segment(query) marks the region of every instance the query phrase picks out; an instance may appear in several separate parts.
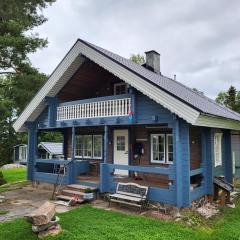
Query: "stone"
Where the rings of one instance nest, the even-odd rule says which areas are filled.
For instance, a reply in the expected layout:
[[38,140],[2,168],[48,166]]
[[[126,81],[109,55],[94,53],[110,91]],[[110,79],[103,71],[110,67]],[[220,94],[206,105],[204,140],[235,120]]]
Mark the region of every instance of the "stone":
[[59,221],[59,217],[56,216],[54,220],[52,220],[48,223],[43,225],[38,226],[32,225],[32,231],[36,233],[41,232],[46,230],[54,225],[56,225]]
[[2,203],[6,201],[6,200],[5,196],[0,196],[0,203]]
[[34,225],[38,225],[37,226],[41,225],[48,224],[54,216],[55,214],[55,204],[48,201],[47,200],[44,204],[27,216],[26,216],[29,221]]
[[225,205],[228,207],[231,208],[236,208],[235,204],[233,203],[229,203]]
[[56,225],[55,225],[44,231],[38,233],[38,238],[42,239],[43,238],[47,237],[48,236],[55,236],[59,234],[60,232],[61,234],[62,229],[60,225],[58,224]]

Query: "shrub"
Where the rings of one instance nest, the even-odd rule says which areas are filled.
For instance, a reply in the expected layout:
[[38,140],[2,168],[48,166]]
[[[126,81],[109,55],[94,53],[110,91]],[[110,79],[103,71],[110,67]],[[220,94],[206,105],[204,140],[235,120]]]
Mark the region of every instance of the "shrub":
[[0,185],[6,184],[6,180],[5,180],[2,172],[0,170]]

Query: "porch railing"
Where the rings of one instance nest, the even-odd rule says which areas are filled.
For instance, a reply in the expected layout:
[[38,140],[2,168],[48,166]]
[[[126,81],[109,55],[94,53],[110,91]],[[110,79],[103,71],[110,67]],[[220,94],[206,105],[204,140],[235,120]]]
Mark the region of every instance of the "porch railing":
[[[76,177],[80,174],[87,173],[89,170],[89,162],[87,161],[69,160],[47,159],[37,159],[35,163],[34,180],[36,181],[40,181],[55,184],[58,178],[62,179],[61,180],[61,184],[70,184],[75,182],[76,181]],[[61,171],[59,177],[59,170]]]
[[118,99],[113,99],[109,100],[95,101],[88,103],[73,104],[71,105],[61,106],[57,107],[57,121],[58,121],[77,119],[92,118],[107,117],[126,116],[130,114],[131,108],[131,98],[122,98]]
[[[149,186],[148,197],[149,200],[158,201],[163,203],[174,204],[176,203],[175,190],[176,192],[175,175],[175,167],[176,166],[172,165],[168,167],[152,167],[142,166],[124,165],[101,163],[100,166],[100,191],[103,192],[114,192],[116,188],[117,182],[115,181],[114,172],[116,169],[121,170],[128,170],[129,172],[148,173],[163,175],[168,175],[169,184],[168,188],[157,187],[153,186]],[[141,181],[138,183],[141,184]]]

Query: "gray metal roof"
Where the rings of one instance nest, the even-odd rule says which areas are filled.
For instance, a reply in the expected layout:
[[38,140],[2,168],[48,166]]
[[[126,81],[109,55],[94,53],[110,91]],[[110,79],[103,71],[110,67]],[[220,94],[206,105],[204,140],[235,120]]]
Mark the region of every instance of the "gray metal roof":
[[235,120],[240,121],[240,114],[239,114],[207,97],[195,91],[179,82],[165,76],[157,74],[151,71],[140,65],[135,63],[130,60],[120,56],[107,50],[85,41],[80,39],[78,40],[99,52],[114,61],[141,77],[145,80],[160,88],[170,94],[187,104],[203,113],[217,116]]
[[39,145],[40,146],[45,149],[45,150],[51,154],[60,155],[64,154],[63,153],[63,143],[49,142],[40,142]]

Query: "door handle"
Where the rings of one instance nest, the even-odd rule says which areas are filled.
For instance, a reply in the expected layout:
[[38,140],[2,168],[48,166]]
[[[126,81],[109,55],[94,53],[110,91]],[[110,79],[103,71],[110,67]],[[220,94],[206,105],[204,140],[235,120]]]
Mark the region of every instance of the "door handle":
[[123,154],[128,154],[128,151],[127,151]]

